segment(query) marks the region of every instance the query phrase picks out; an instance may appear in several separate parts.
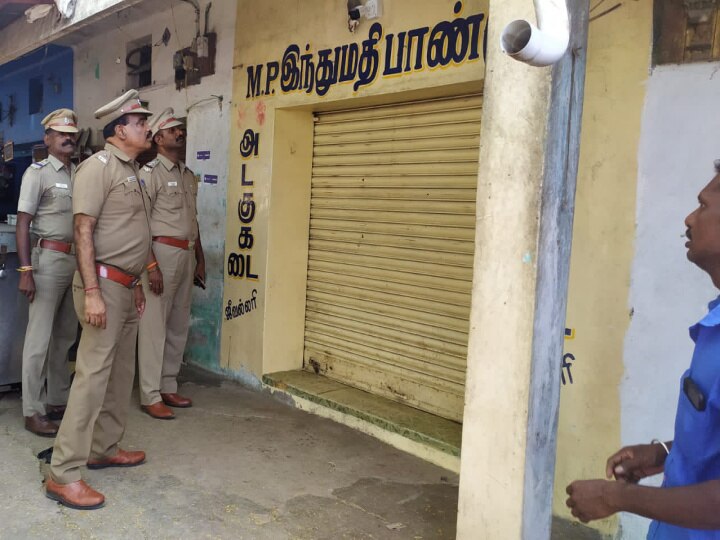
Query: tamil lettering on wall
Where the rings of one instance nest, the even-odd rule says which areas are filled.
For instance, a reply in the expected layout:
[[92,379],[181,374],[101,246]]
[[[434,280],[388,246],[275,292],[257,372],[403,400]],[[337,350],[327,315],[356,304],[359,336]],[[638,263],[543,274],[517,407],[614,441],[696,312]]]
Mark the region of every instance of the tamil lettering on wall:
[[245,315],[257,309],[257,298],[258,292],[256,288],[252,290],[251,297],[245,300],[239,299],[236,305],[232,300],[228,300],[225,310],[225,316],[228,321]]
[[[240,230],[237,244],[238,252],[232,252],[228,255],[227,266],[228,276],[239,279],[257,280],[260,276],[252,270],[252,251],[254,244],[254,236],[252,228],[252,224],[255,218],[256,208],[253,189],[254,181],[250,179],[247,162],[241,165],[241,184],[243,191],[238,204],[238,218],[240,222]],[[259,152],[260,134],[249,128],[244,134],[240,146],[240,153],[243,159],[251,159],[257,157]]]
[[481,35],[485,13],[478,13],[461,18],[463,3],[459,1],[454,4],[454,19],[440,22],[432,28],[428,26],[395,33],[386,33],[381,23],[376,22],[369,29],[368,38],[360,43],[352,43],[313,52],[309,43],[302,49],[298,44],[292,44],[287,47],[281,60],[247,67],[247,99],[275,95],[278,90],[283,94],[302,92],[324,96],[336,84],[352,84],[354,92],[371,84],[379,78],[395,77],[430,69],[459,65],[480,59],[482,51]]

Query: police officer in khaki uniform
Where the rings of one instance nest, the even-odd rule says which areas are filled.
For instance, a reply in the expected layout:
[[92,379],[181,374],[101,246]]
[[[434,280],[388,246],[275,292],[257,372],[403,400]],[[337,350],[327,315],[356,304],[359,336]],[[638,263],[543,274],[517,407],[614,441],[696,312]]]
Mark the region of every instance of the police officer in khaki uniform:
[[105,122],[104,135],[107,143],[104,149],[86,160],[77,169],[73,194],[74,226],[78,268],[72,285],[75,308],[83,329],[77,357],[75,378],[71,389],[66,412],[55,442],[49,476],[46,480],[46,496],[72,508],[93,509],[104,505],[104,496],[91,488],[81,478],[80,468],[85,465],[92,469],[140,465],[145,459],[145,452],[121,450],[118,446],[125,430],[134,374],[137,327],[145,306],[145,298],[139,277],[145,266],[150,248],[149,201],[139,181],[139,169],[135,158],[150,147],[150,132],[147,125],[148,111],[141,104],[136,90],[131,90],[96,111],[95,116]]
[[152,203],[150,223],[153,243],[143,283],[152,292],[147,295],[146,315],[140,322],[138,345],[138,360],[142,409],[156,419],[174,419],[174,412],[167,407],[191,407],[191,399],[177,394],[177,380],[188,335],[193,281],[204,286],[205,272],[204,258],[198,230],[196,205],[197,183],[193,174],[180,159],[185,147],[185,135],[182,122],[176,119],[172,108],[168,108],[150,120],[153,141],[158,151],[158,157],[142,168],[140,173]]
[[29,299],[29,316],[24,345],[22,366],[23,410],[26,429],[40,436],[54,436],[59,428],[51,419],[61,420],[67,401],[70,384],[70,372],[67,364],[68,352],[77,337],[77,319],[73,308],[71,284],[76,267],[73,244],[72,191],[75,166],[70,160],[76,149],[77,127],[77,116],[71,109],[60,109],[50,113],[41,122],[45,129],[44,141],[50,157],[29,167],[23,177],[18,205],[18,217],[16,233],[20,266],[19,290]]

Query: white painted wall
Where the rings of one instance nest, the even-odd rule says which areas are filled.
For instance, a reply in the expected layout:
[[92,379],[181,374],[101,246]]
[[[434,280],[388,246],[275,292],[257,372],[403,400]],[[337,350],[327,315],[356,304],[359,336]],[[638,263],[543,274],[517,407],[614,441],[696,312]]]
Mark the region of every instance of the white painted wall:
[[[621,436],[624,445],[650,441],[654,438],[672,439],[680,376],[689,365],[693,346],[686,329],[706,314],[706,304],[718,294],[707,275],[686,260],[684,217],[696,207],[696,195],[714,175],[713,160],[720,157],[720,115],[717,110],[720,93],[720,63],[657,67],[648,79],[639,153],[637,228],[635,254],[631,278],[630,308],[635,309],[624,346],[625,373],[621,387]],[[630,540],[645,537],[648,521],[637,517],[625,515],[621,518],[621,538]],[[632,182],[632,171],[628,171],[628,181]]]
[[[140,90],[141,98],[148,101],[151,110],[160,112],[167,107],[173,107],[177,116],[188,116],[187,164],[198,175],[217,175],[217,185],[200,182],[198,204],[199,221],[207,268],[207,290],[194,289],[193,318],[187,352],[191,358],[213,368],[218,359],[222,305],[224,244],[225,234],[225,203],[227,191],[228,161],[231,116],[232,72],[236,10],[235,2],[227,0],[214,1],[210,13],[209,31],[218,33],[215,75],[203,78],[201,84],[176,91],[172,59],[175,51],[190,46],[195,33],[195,13],[190,5],[179,0],[168,0],[164,11],[145,17],[138,8],[128,9],[101,22],[103,30],[75,46],[75,109],[83,127],[103,128],[102,123],[94,119],[93,111],[127,90],[125,59],[128,42],[152,34],[152,43],[158,43],[166,26],[172,34],[169,44],[153,47],[152,67],[153,85]],[[211,160],[196,160],[198,150],[211,150]],[[204,27],[204,10],[209,0],[201,0],[201,33]],[[220,106],[216,100],[203,101],[213,95],[224,97]],[[101,143],[101,139],[94,139],[93,144]],[[146,5],[158,0],[145,0]]]

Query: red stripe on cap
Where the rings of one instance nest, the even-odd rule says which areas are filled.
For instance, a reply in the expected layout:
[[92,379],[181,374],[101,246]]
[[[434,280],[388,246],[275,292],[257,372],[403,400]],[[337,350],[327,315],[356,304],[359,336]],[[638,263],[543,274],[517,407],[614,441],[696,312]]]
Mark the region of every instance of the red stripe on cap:
[[138,102],[134,104],[127,108],[121,108],[120,111],[122,113],[127,114],[128,112],[142,107],[142,105],[138,100]]
[[173,117],[172,117],[168,119],[159,124],[158,128],[157,128],[158,130],[161,129],[170,122],[177,121],[177,119]]

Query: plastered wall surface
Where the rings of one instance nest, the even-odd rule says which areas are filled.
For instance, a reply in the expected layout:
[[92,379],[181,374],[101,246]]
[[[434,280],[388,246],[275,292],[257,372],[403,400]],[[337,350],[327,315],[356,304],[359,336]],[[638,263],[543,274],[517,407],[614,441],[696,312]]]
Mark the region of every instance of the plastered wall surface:
[[[94,36],[75,46],[75,81],[77,110],[83,126],[102,127],[92,114],[98,108],[126,90],[126,76],[125,59],[128,42],[151,34],[153,44],[159,42],[166,26],[172,34],[167,47],[160,43],[152,48],[152,86],[140,90],[141,98],[148,101],[151,110],[159,112],[166,107],[173,107],[177,116],[187,116],[188,126],[187,164],[200,178],[198,201],[199,222],[207,267],[206,291],[194,288],[191,328],[186,353],[187,359],[217,371],[221,324],[220,318],[222,295],[227,182],[228,168],[227,164],[232,85],[232,60],[236,11],[234,2],[227,1],[213,2],[208,29],[218,35],[215,75],[202,78],[201,84],[176,91],[172,58],[175,51],[190,45],[195,33],[195,12],[188,3],[171,0],[164,11],[148,17],[139,16],[137,11],[131,10],[110,16],[116,21],[115,28]],[[208,2],[201,1],[201,32],[204,25],[204,9]],[[221,104],[211,95],[224,96]]]
[[[590,23],[586,83],[566,325],[567,331],[563,366],[553,513],[572,519],[565,503],[565,488],[574,479],[603,477],[606,458],[618,448],[621,440],[621,409],[624,417],[627,407],[620,390],[629,356],[622,350],[630,319],[630,274],[635,244],[636,199],[641,119],[645,98],[650,58],[652,4],[651,0],[623,3],[621,8]],[[592,523],[603,532],[612,533],[618,527],[615,519]],[[652,394],[643,387],[638,399],[648,399]]]
[[[720,117],[715,113],[720,83],[718,62],[664,67],[655,68],[647,83],[647,97],[643,113],[642,133],[640,146],[637,212],[637,232],[629,304],[634,313],[624,345],[625,372],[620,388],[622,407],[622,444],[633,444],[654,439],[671,440],[681,375],[689,365],[693,348],[687,329],[707,313],[707,303],[719,294],[705,273],[686,260],[684,217],[697,207],[697,194],[714,175],[713,160],[720,156],[717,134],[720,127]],[[623,539],[642,538],[647,529],[648,520],[624,515],[621,521]],[[658,476],[653,483],[661,482]]]
[[[482,45],[487,2],[476,0],[401,0],[383,3],[384,15],[376,21],[364,21],[354,35],[348,32],[346,3],[333,0],[303,0],[259,2],[239,0],[234,68],[234,88],[226,244],[226,263],[228,268],[223,305],[231,308],[224,319],[220,366],[243,379],[255,380],[264,373],[302,367],[302,341],[309,199],[309,134],[312,130],[312,111],[342,108],[468,91],[480,91],[484,72]],[[316,71],[311,86],[303,74],[294,76],[303,63],[298,57],[310,54],[315,67],[321,65],[320,51],[329,47],[333,52],[329,60],[334,62],[335,48],[357,43],[362,54],[364,41],[376,38],[377,72],[371,77],[373,61],[369,55],[352,80],[326,85],[330,71]],[[466,23],[467,37],[477,36],[476,45],[457,51],[457,59],[429,68],[427,58],[428,39],[438,23],[450,24],[483,14],[482,19],[476,18],[478,34]],[[403,60],[396,73],[387,70],[385,51],[388,33],[392,35],[427,28],[419,68],[416,54]],[[297,45],[296,64],[286,64],[288,77],[283,77],[283,58],[290,45]],[[294,191],[293,199],[275,207],[273,196]],[[278,108],[293,112],[282,119],[283,133],[278,133]],[[248,234],[252,234],[252,247],[248,247]]]

